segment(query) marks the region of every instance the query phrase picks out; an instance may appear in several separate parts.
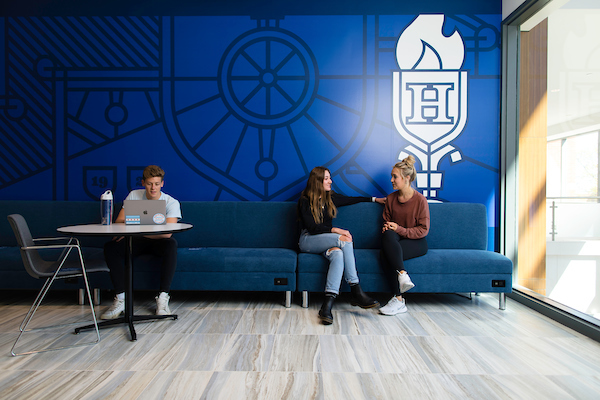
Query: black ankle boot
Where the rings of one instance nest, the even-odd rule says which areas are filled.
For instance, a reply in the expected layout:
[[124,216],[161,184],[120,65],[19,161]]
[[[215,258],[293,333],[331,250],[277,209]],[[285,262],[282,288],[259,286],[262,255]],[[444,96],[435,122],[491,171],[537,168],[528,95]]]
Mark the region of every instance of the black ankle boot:
[[333,323],[333,317],[331,309],[336,298],[336,294],[332,293],[325,293],[325,299],[320,310],[318,314],[324,325],[329,325]]
[[351,292],[351,304],[354,306],[358,306],[364,309],[372,308],[379,306],[379,302],[371,298],[365,294],[359,284],[350,284]]

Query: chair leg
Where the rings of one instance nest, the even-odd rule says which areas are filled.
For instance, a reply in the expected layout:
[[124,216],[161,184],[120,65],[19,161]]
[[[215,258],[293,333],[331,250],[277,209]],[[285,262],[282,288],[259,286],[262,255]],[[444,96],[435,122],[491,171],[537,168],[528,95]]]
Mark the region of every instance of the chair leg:
[[92,298],[86,271],[80,247],[79,249],[78,247],[80,260],[82,268],[82,275],[84,280],[89,302],[92,315],[95,327],[97,338],[94,344],[100,342],[100,333],[95,313],[94,304]]
[[51,282],[51,278],[48,278],[45,282],[29,310],[24,319],[19,327],[19,331],[23,332],[26,328],[33,316],[43,299],[49,288]]
[[96,332],[96,339],[92,341],[80,343],[73,345],[57,347],[52,347],[39,350],[35,350],[26,352],[16,353],[15,349],[23,334],[23,333],[42,329],[46,329],[54,327],[67,326],[72,324],[55,325],[42,328],[37,328],[27,331],[27,328],[37,310],[41,304],[51,285],[60,271],[60,266],[53,276],[47,280],[27,314],[20,327],[20,333],[12,347],[11,354],[13,356],[25,355],[55,350],[77,347],[86,345],[97,344],[100,340],[100,334],[93,303],[83,259],[80,249],[78,249],[82,270],[82,276],[84,280],[87,296],[90,306],[94,325]]
[[27,328],[33,317],[35,313],[41,304],[51,285],[56,275],[47,279],[28,312],[25,317],[19,328],[20,332],[16,340],[11,349],[11,355],[14,356],[28,354],[37,352],[38,351],[19,353],[15,353],[15,349],[22,336],[27,330]]

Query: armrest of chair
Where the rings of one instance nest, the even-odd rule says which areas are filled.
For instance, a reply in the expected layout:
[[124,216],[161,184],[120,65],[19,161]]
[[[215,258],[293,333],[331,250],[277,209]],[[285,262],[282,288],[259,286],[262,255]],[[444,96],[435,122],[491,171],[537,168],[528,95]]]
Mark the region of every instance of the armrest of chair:
[[80,249],[80,245],[78,244],[58,244],[56,245],[41,245],[27,246],[21,247],[21,250],[33,250],[52,249],[61,249],[72,248],[76,248]]
[[59,242],[60,241],[64,241],[68,240],[68,244],[70,244],[74,242],[78,245],[79,245],[79,241],[77,238],[73,237],[68,237],[64,236],[66,237],[58,237],[38,238],[34,238],[33,240],[34,242],[41,241],[55,241]]
[[[27,246],[21,247],[21,250],[28,251],[32,250],[36,251],[40,250],[59,249],[63,249],[58,259],[63,259],[63,261],[68,257],[72,249],[76,248],[78,253],[81,258],[82,256],[82,251],[78,240],[74,238],[58,238],[45,238],[33,239],[35,243],[35,241],[51,241],[56,240],[69,239],[69,242],[66,244],[57,244],[41,245]],[[75,240],[76,244],[70,244]]]

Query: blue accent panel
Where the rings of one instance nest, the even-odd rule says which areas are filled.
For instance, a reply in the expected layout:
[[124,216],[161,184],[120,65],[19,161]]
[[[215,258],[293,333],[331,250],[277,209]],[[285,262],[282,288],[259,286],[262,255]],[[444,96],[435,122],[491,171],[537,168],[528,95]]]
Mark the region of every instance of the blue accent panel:
[[[123,199],[130,189],[129,168],[158,163],[167,171],[165,191],[182,201],[296,201],[312,168],[321,164],[331,169],[336,188],[348,195],[384,196],[390,192],[389,171],[400,155],[414,150],[414,144],[399,134],[393,116],[392,75],[400,72],[396,50],[399,37],[419,16],[444,13],[442,32],[446,37],[457,31],[464,44],[465,55],[461,70],[467,78],[468,105],[457,115],[466,116],[463,129],[427,176],[440,176],[439,187],[421,187],[430,198],[446,202],[475,202],[487,205],[490,229],[498,226],[501,1],[460,0],[456,1],[428,0],[398,5],[398,1],[252,2],[237,0],[214,2],[185,1],[132,3],[26,0],[4,4],[0,21],[0,74],[0,199],[96,201],[100,192],[112,187],[116,199]],[[489,248],[495,246],[494,230],[490,230]],[[434,114],[438,108],[423,106]]]

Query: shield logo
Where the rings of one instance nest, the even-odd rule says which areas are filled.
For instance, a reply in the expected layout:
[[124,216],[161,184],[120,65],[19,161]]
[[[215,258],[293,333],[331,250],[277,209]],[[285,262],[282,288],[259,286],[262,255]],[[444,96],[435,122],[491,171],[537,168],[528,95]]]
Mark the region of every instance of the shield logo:
[[96,166],[87,166],[83,168],[83,189],[90,199],[99,200],[102,193],[109,189],[114,193],[117,185],[117,167],[104,166],[100,167]]
[[401,70],[392,73],[392,111],[394,124],[399,134],[410,143],[400,154],[398,158],[402,159],[411,153],[420,161],[422,172],[417,174],[417,186],[426,197],[435,198],[443,183],[443,173],[438,170],[439,163],[449,153],[453,163],[462,160],[460,152],[450,143],[462,133],[467,121],[468,99],[468,71],[459,69],[464,60],[464,42],[457,31],[448,38],[441,34],[444,19],[444,15],[421,15],[400,35],[397,47],[397,60]]

